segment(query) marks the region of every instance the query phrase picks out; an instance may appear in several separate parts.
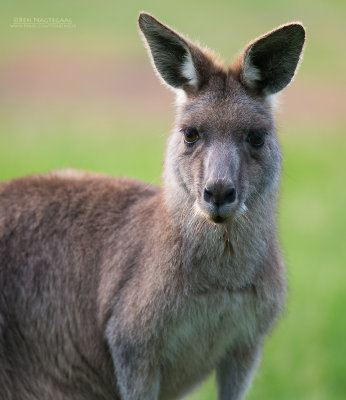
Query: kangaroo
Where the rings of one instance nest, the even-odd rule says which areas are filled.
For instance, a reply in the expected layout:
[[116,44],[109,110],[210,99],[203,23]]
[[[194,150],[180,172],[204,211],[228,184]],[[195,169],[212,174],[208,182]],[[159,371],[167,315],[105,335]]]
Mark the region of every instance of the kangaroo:
[[162,81],[178,94],[176,122],[167,143],[162,188],[122,177],[118,179],[71,170],[21,178],[0,184],[0,400],[65,399],[82,400],[170,400],[183,396],[215,370],[219,400],[243,400],[260,359],[262,344],[284,306],[286,286],[285,270],[277,238],[276,214],[281,158],[272,109],[272,96],[289,84],[295,73],[305,40],[305,30],[299,22],[281,26],[250,43],[228,70],[212,55],[145,12],[139,15],[139,26],[155,69]]

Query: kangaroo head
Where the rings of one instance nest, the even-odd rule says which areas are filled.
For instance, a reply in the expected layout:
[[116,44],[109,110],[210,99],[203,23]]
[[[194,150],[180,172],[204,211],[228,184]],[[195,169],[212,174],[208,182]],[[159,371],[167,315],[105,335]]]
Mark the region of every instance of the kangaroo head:
[[154,67],[162,81],[177,92],[178,110],[175,126],[168,142],[165,167],[165,190],[167,201],[177,207],[193,207],[199,214],[216,223],[226,222],[232,215],[249,207],[251,203],[261,201],[265,192],[276,191],[280,172],[281,158],[279,145],[275,130],[270,98],[289,84],[293,77],[299,61],[305,38],[305,32],[302,24],[294,23],[282,26],[250,43],[239,58],[226,71],[213,56],[146,13],[140,13],[139,25],[148,47]]

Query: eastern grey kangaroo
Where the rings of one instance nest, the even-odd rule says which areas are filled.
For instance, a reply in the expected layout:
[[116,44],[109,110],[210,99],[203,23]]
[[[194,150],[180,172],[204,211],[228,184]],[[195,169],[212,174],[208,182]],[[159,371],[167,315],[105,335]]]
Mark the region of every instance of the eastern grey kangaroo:
[[7,400],[96,400],[177,400],[216,369],[219,400],[239,400],[244,398],[259,360],[263,342],[283,307],[286,287],[284,266],[280,253],[275,219],[280,173],[281,156],[272,113],[272,96],[290,83],[300,59],[305,37],[304,27],[298,23],[284,25],[260,37],[248,45],[236,62],[226,69],[213,56],[146,13],[140,13],[139,26],[156,71],[162,80],[178,94],[176,124],[168,140],[163,176],[163,187],[158,187],[128,179],[117,179],[95,174],[65,171],[16,179],[0,184],[0,400]]

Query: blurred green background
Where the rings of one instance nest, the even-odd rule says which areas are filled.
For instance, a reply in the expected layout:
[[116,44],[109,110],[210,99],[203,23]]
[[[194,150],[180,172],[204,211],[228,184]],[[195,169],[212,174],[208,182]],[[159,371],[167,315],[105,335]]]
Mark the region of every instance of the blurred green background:
[[[254,400],[340,400],[346,399],[346,215],[345,211],[346,191],[345,157],[346,153],[346,55],[344,42],[346,37],[346,2],[334,0],[248,1],[126,1],[32,1],[4,1],[0,8],[0,179],[4,180],[23,175],[68,167],[134,177],[159,184],[164,145],[174,117],[173,95],[156,80],[137,31],[136,21],[139,10],[148,11],[181,32],[217,51],[228,62],[253,38],[279,25],[292,20],[302,21],[307,29],[307,44],[303,62],[293,85],[285,90],[278,116],[278,129],[284,153],[284,169],[279,215],[280,234],[288,270],[290,289],[286,313],[265,345],[263,361],[247,399]],[[217,399],[214,382],[212,377],[192,394],[192,399],[207,400]],[[33,18],[65,18],[65,26],[43,25]]]

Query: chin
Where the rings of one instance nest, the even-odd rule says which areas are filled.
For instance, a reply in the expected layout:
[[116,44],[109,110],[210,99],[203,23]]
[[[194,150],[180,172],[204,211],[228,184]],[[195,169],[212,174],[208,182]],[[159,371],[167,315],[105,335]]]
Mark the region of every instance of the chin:
[[235,210],[228,214],[223,214],[212,212],[211,212],[198,204],[197,203],[195,208],[196,212],[196,215],[197,213],[201,219],[207,220],[210,224],[215,225],[219,225],[217,226],[223,225],[230,221],[231,218],[235,211]]

